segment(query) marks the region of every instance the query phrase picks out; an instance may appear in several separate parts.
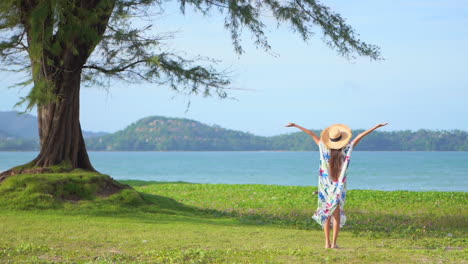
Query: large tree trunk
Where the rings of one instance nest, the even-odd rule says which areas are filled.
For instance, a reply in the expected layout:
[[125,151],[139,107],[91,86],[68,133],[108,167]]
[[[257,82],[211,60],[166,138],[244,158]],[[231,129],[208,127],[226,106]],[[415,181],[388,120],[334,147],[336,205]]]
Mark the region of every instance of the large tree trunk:
[[41,172],[40,168],[46,168],[56,165],[61,165],[65,168],[70,169],[80,168],[89,171],[96,171],[90,161],[86,148],[80,124],[80,89],[81,67],[79,70],[71,71],[64,73],[60,81],[55,83],[55,87],[57,98],[54,102],[44,105],[38,106],[38,126],[40,142],[40,153],[29,165],[19,171],[13,169],[0,173],[0,182],[7,176],[25,172],[31,172],[30,168],[34,166],[33,172]]
[[[20,20],[26,33],[31,62],[32,76],[35,86],[31,89],[35,90],[33,103],[37,104],[40,142],[40,153],[33,161],[25,166],[20,166],[0,174],[0,182],[8,176],[28,172],[36,173],[49,171],[48,167],[56,165],[68,169],[80,168],[89,171],[95,171],[89,159],[86,149],[79,120],[80,102],[80,85],[83,66],[105,32],[108,22],[115,4],[115,0],[108,1],[98,0],[71,1],[66,7],[49,2],[33,1],[23,1],[19,6],[21,15]],[[55,7],[68,8],[66,12],[54,9]],[[41,16],[36,12],[49,12]],[[30,19],[32,16],[37,17],[38,21]],[[58,11],[60,15],[53,13]],[[49,96],[55,99],[50,100]],[[31,21],[35,21],[33,26]],[[50,92],[55,96],[50,96]],[[38,28],[37,23],[41,24]]]
[[82,133],[79,119],[80,104],[79,104],[81,69],[64,72],[59,81],[55,83],[56,92],[58,96],[58,101],[38,108],[38,116],[40,143],[41,149],[39,154],[33,162],[38,167],[48,167],[66,162],[70,164],[72,168],[79,168],[92,171],[95,171],[89,159]]
[[38,106],[38,122],[40,141],[40,153],[35,159],[26,166],[22,166],[0,173],[0,183],[8,176],[24,173],[39,173],[51,171],[47,168],[58,164],[66,171],[78,168],[90,171],[96,171],[93,167],[89,159],[82,133],[79,119],[80,103],[80,82],[82,66],[78,65],[56,73],[54,83],[54,92],[57,97],[54,101],[48,104]]

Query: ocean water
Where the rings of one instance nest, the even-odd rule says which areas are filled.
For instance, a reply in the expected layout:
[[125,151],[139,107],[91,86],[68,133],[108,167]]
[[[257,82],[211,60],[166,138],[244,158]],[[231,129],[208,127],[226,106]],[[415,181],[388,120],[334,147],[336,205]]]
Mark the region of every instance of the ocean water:
[[[194,183],[258,184],[295,185],[304,186],[317,185],[319,160],[318,152],[89,152],[90,157],[96,169],[117,179],[134,179],[150,181],[182,181]],[[348,189],[399,190],[428,191],[468,191],[468,152],[378,152],[354,151],[351,158],[351,162],[348,172]],[[0,152],[0,171],[6,170],[16,165],[23,164],[33,159],[37,152]]]

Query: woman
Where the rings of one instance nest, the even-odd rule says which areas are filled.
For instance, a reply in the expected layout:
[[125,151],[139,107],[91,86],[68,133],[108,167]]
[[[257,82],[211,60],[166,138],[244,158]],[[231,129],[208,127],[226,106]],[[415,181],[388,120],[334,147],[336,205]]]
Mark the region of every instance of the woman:
[[[325,248],[338,248],[337,244],[337,240],[340,229],[345,223],[346,219],[344,212],[344,208],[346,196],[346,176],[352,150],[360,141],[364,137],[376,129],[389,123],[379,124],[372,128],[358,135],[355,139],[351,141],[352,133],[350,128],[343,124],[335,124],[323,130],[320,138],[313,132],[293,123],[289,123],[286,127],[295,127],[300,129],[311,136],[319,148],[320,154],[320,165],[318,189],[318,208],[312,218],[324,228],[325,238]],[[330,225],[333,225],[333,238],[332,243],[330,243]]]

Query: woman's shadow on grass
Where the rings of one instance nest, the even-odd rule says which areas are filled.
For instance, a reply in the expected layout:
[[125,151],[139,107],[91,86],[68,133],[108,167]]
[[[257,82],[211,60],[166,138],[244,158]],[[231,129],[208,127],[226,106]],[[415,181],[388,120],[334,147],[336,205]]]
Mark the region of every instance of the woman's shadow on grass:
[[[188,205],[169,197],[141,192],[137,192],[133,189],[126,195],[124,190],[121,195],[108,200],[100,200],[105,205],[89,212],[94,215],[131,218],[137,221],[161,223],[187,222],[220,225],[274,225],[297,229],[321,230],[320,226],[314,223],[311,218],[311,212],[297,211],[286,212],[282,214],[273,214],[267,210],[260,211],[253,208],[247,211],[225,211]],[[441,232],[454,231],[467,226],[463,216],[457,215],[452,216],[451,221],[447,221],[444,217],[417,213],[412,215],[377,212],[365,212],[349,209],[350,218],[345,230],[358,234],[369,234],[379,237],[389,237],[398,234],[405,237],[415,235],[423,237],[440,236]],[[146,185],[163,184],[165,182],[132,182],[131,185],[141,187]],[[106,205],[110,203],[117,203],[117,211]],[[170,184],[190,184],[182,182],[176,182]]]

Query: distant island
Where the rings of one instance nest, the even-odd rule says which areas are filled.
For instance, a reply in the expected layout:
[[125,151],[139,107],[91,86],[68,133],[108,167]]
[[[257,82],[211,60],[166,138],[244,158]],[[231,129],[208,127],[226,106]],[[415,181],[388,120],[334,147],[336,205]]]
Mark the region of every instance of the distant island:
[[[223,128],[217,125],[210,126],[194,120],[179,118],[172,118],[157,116],[152,116],[141,119],[122,130],[111,134],[90,132],[84,132],[86,142],[88,150],[95,151],[316,151],[317,147],[309,136],[302,132],[297,132],[270,137],[260,136],[249,133]],[[358,150],[379,151],[468,151],[468,132],[459,130],[437,131],[423,129],[416,131],[407,130],[387,132],[379,131],[373,132],[360,143]],[[39,146],[37,135],[37,121],[35,117],[30,115],[18,115],[14,112],[0,112],[0,151],[15,151],[38,150]],[[364,130],[355,130],[354,135],[358,134]],[[319,135],[321,130],[312,130]]]

